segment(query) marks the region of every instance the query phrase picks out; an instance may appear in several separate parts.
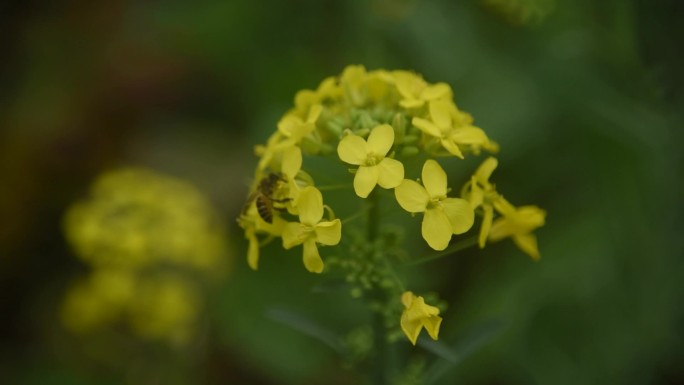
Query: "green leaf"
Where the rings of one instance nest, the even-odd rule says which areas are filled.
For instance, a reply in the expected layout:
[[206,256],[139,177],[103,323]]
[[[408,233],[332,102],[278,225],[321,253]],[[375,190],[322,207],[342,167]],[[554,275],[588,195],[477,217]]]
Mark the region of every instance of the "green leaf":
[[495,336],[500,333],[504,326],[504,322],[499,320],[490,320],[476,326],[462,336],[463,337],[451,347],[442,342],[425,339],[420,339],[418,345],[438,356],[440,358],[428,368],[425,374],[425,385],[433,384],[449,371],[454,368],[469,356],[487,344],[490,343]]
[[345,349],[341,338],[334,333],[302,315],[290,310],[281,308],[271,308],[266,311],[266,316],[272,320],[289,327],[294,330],[308,336],[318,340],[341,355],[345,355]]

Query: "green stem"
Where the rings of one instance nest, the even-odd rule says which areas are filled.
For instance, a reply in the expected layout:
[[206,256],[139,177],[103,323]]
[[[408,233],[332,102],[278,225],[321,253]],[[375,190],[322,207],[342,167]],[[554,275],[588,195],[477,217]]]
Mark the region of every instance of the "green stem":
[[343,189],[349,189],[353,188],[353,184],[346,184],[326,185],[317,186],[318,190],[321,191],[329,191]]
[[387,385],[387,378],[386,367],[388,362],[387,358],[388,354],[388,347],[386,339],[386,333],[383,314],[380,312],[375,312],[373,319],[375,356],[375,363],[373,373],[373,385]]
[[379,202],[377,192],[373,191],[369,196],[367,200],[368,204],[368,232],[367,234],[369,243],[374,243],[378,235],[379,231],[380,220],[379,209]]
[[[387,362],[388,348],[386,338],[386,332],[384,322],[384,315],[380,312],[375,312],[373,319],[374,342],[375,352],[375,362],[372,373],[374,385],[387,385]],[[374,244],[379,234],[380,220],[379,199],[377,191],[373,191],[367,199],[368,206],[367,239],[370,244]],[[384,293],[379,291],[379,295],[384,297]],[[385,298],[378,298],[383,302]]]
[[345,224],[355,220],[363,216],[369,211],[369,207],[367,207],[360,210],[356,213],[351,215],[348,217],[341,220],[342,224]]
[[465,239],[454,244],[450,246],[446,249],[438,253],[422,258],[417,259],[406,263],[407,266],[413,266],[425,263],[444,257],[449,256],[459,251],[466,249],[475,245],[478,243],[478,237],[476,236],[474,237]]

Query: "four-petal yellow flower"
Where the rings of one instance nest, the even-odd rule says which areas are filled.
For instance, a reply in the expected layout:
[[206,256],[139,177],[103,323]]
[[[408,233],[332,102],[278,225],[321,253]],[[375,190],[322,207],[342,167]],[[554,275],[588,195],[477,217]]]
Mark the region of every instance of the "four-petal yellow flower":
[[459,145],[464,145],[471,146],[475,148],[488,148],[492,147],[489,140],[483,130],[469,124],[461,124],[454,118],[463,114],[456,109],[455,105],[446,100],[441,99],[430,101],[429,106],[430,120],[415,117],[411,120],[413,125],[428,135],[439,139],[442,146],[450,153],[460,158],[464,157]]
[[534,260],[540,260],[540,254],[538,249],[536,236],[531,232],[544,225],[545,221],[546,212],[538,207],[533,205],[527,206],[515,207],[503,198],[496,200],[494,205],[496,209],[502,216],[493,222],[489,235],[489,240],[493,241],[497,241],[507,237],[511,237],[517,246]]
[[395,195],[398,202],[403,209],[412,213],[424,212],[424,216],[422,224],[422,235],[430,247],[436,250],[444,250],[448,245],[452,235],[465,233],[472,227],[474,220],[474,212],[470,203],[462,198],[447,198],[447,175],[437,162],[430,159],[425,162],[422,171],[422,185],[412,180],[404,179],[395,190]]
[[320,191],[312,186],[308,186],[300,190],[296,205],[298,210],[300,222],[290,222],[285,225],[282,234],[283,248],[288,249],[298,245],[303,244],[303,261],[306,268],[309,272],[322,273],[324,265],[317,248],[317,243],[325,245],[335,245],[339,243],[341,238],[341,222],[338,218],[332,221],[321,221],[324,211],[322,196]]
[[415,345],[419,334],[422,328],[425,328],[432,339],[437,341],[440,326],[442,319],[439,315],[439,308],[426,304],[423,297],[414,295],[411,291],[407,291],[402,294],[401,300],[405,308],[402,314],[400,322],[401,327],[408,339]]
[[386,157],[394,142],[394,130],[390,125],[384,124],[375,127],[369,135],[367,141],[361,137],[350,133],[340,141],[337,150],[340,159],[347,163],[359,166],[356,172],[353,183],[356,194],[362,198],[367,198],[377,184],[386,189],[397,187],[404,178],[404,168],[402,163],[394,159]]

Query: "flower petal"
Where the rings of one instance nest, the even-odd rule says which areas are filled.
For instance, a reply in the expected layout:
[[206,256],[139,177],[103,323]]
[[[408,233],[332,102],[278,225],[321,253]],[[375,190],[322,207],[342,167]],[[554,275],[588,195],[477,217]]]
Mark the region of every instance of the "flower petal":
[[302,120],[298,117],[292,114],[287,114],[281,118],[277,125],[278,131],[280,133],[286,137],[292,137],[293,132],[297,130],[297,127],[303,124]]
[[415,295],[410,291],[404,291],[406,292],[402,293],[401,300],[402,304],[407,308],[409,308],[415,297]]
[[390,158],[384,158],[378,165],[379,171],[378,180],[378,184],[382,187],[386,189],[394,188],[398,186],[402,181],[404,177],[404,169],[403,165],[400,161]]
[[513,221],[507,216],[503,216],[498,218],[493,222],[487,238],[491,241],[497,241],[511,236],[519,230]]
[[284,150],[282,156],[281,169],[284,174],[291,179],[294,178],[301,168],[302,164],[302,153],[300,147],[294,146]]
[[422,322],[419,320],[410,320],[407,309],[402,314],[400,322],[401,328],[402,330],[413,345],[415,346],[420,332],[422,327]]
[[478,184],[475,176],[471,176],[471,179],[464,189],[464,193],[461,195],[468,199],[474,209],[478,207],[483,204],[484,198],[484,193],[482,189]]
[[444,100],[434,100],[430,101],[429,108],[431,119],[438,128],[443,132],[452,127],[452,121],[450,111],[450,106],[448,101]]
[[462,234],[468,231],[472,226],[474,222],[474,210],[467,200],[459,198],[447,198],[441,201],[441,204],[451,224],[453,234]]
[[427,242],[429,246],[435,250],[444,250],[448,245],[451,239],[452,233],[452,228],[449,219],[442,209],[435,208],[426,210],[422,224],[422,236]]
[[320,115],[322,111],[322,106],[319,104],[315,104],[310,107],[306,121],[308,123],[315,123]]
[[433,85],[427,86],[420,94],[420,99],[425,100],[434,100],[440,98],[444,96],[449,96],[451,93],[451,89],[449,85],[445,83],[439,83]]
[[489,157],[479,166],[474,175],[477,182],[484,186],[489,186],[489,179],[491,175],[496,168],[498,164],[498,160],[493,157]]
[[366,160],[368,152],[366,141],[358,135],[350,134],[341,139],[338,145],[337,150],[338,155],[343,162],[355,165],[362,165]]
[[440,326],[442,321],[441,317],[437,315],[434,315],[423,319],[423,325],[432,339],[437,341]]
[[478,145],[482,146],[488,143],[489,141],[486,135],[482,129],[472,126],[467,126],[455,130],[450,133],[449,137],[454,143],[463,144]]
[[399,102],[400,106],[409,109],[420,107],[426,102],[424,100],[416,99],[404,99]]
[[284,225],[282,233],[282,238],[283,248],[289,249],[297,245],[302,244],[306,237],[306,233],[307,227],[297,222],[289,222]]
[[488,204],[483,206],[484,214],[481,226],[479,235],[478,242],[480,248],[484,248],[488,236],[490,231],[493,219],[493,207]]
[[248,248],[248,253],[247,257],[248,265],[254,270],[258,270],[259,254],[259,243],[257,238],[253,230],[247,232],[246,235],[249,241]]
[[360,166],[357,170],[353,183],[355,191],[358,196],[362,198],[366,198],[375,187],[378,181],[379,171],[378,166]]
[[424,163],[422,171],[422,181],[428,194],[431,199],[445,197],[447,192],[447,177],[445,172],[435,160],[429,159]]
[[529,233],[531,234],[525,234],[517,235],[513,236],[513,240],[517,246],[519,248],[528,255],[534,260],[540,260],[540,255],[538,249],[536,235]]
[[320,256],[314,239],[312,238],[304,242],[303,249],[303,262],[307,270],[314,273],[320,273],[323,271],[324,265],[322,260]]
[[429,201],[429,197],[425,188],[415,181],[406,179],[404,179],[395,189],[395,196],[400,206],[405,210],[412,213],[424,212]]
[[450,138],[442,138],[441,141],[442,146],[450,153],[455,156],[461,159],[465,158],[464,157],[460,149],[456,143]]
[[327,221],[318,223],[315,227],[316,241],[322,244],[327,245],[336,245],[340,242],[341,238],[341,223],[340,219],[336,219],[332,221]]
[[300,191],[297,202],[297,206],[301,223],[312,227],[320,221],[323,215],[323,201],[321,192],[313,186],[307,186]]
[[414,117],[412,120],[412,124],[417,128],[426,134],[434,137],[441,138],[442,136],[442,132],[439,127],[438,127],[433,123],[427,120],[420,118]]
[[392,146],[394,142],[394,131],[391,126],[387,124],[383,124],[373,128],[367,139],[367,147],[368,151],[378,155],[384,156],[388,153]]
[[493,203],[494,207],[500,214],[505,215],[515,215],[516,209],[512,204],[502,197],[500,197],[495,201]]
[[530,205],[528,206],[521,206],[517,208],[516,212],[518,219],[522,226],[532,229],[535,229],[544,225],[545,221],[546,212],[538,207],[536,206]]

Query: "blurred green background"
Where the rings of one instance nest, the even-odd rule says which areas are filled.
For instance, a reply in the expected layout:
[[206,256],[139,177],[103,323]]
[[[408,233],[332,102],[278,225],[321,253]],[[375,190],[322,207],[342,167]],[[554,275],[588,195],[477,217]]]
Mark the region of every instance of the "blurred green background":
[[[547,226],[537,231],[543,260],[534,264],[508,241],[468,251],[430,265],[429,284],[450,304],[439,339],[455,344],[485,320],[504,325],[488,344],[474,351],[440,380],[444,384],[684,384],[684,251],[682,134],[684,3],[677,0],[487,0],[217,1],[111,1],[103,2],[4,1],[0,6],[0,239],[0,383],[17,384],[346,384],[358,381],[329,348],[267,317],[270,308],[292,308],[341,335],[363,322],[361,306],[343,294],[311,292],[318,278],[306,272],[292,252],[281,258],[277,245],[266,250],[259,273],[248,270],[245,260],[246,242],[233,220],[240,212],[256,160],[251,148],[266,139],[298,89],[315,87],[322,78],[339,73],[348,63],[375,68],[415,70],[431,82],[446,81],[454,88],[456,102],[502,146],[496,186],[517,204],[536,204],[548,210]],[[228,272],[206,292],[201,335],[189,347],[173,348],[156,343],[103,336],[74,336],[61,326],[58,310],[69,283],[89,272],[65,240],[61,224],[67,206],[85,196],[93,179],[105,170],[128,165],[147,167],[188,181],[199,188],[227,224]]]

